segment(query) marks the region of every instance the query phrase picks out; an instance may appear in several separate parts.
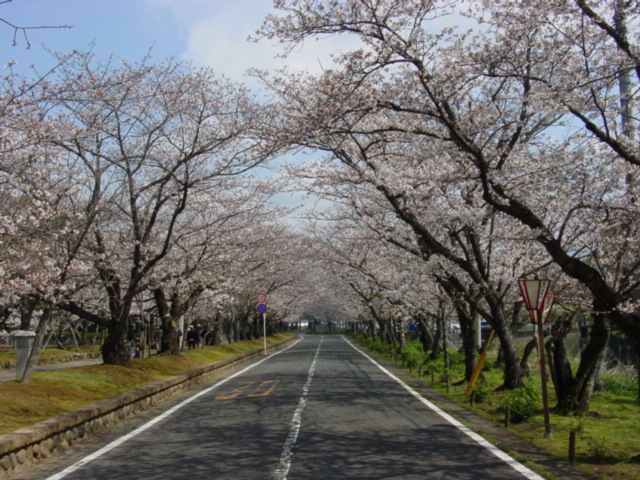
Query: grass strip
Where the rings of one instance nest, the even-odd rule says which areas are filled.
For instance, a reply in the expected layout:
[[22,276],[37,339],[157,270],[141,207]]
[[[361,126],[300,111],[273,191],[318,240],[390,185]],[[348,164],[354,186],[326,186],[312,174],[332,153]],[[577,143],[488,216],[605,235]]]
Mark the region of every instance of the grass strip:
[[[50,372],[35,373],[30,383],[24,384],[17,380],[0,383],[0,434],[9,433],[17,429],[137,388],[220,360],[263,347],[263,340],[259,339],[202,348],[183,352],[180,356],[156,355],[149,358],[132,360],[131,365],[127,367],[111,365],[97,365]],[[291,338],[294,334],[284,333],[268,337],[267,341],[269,345]]]

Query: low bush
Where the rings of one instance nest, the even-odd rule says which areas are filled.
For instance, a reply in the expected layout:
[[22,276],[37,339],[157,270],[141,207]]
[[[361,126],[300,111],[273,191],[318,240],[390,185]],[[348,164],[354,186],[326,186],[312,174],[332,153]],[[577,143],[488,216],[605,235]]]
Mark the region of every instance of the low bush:
[[491,387],[485,382],[480,382],[475,384],[474,391],[474,402],[484,402],[490,400],[492,391]]
[[413,368],[417,367],[423,360],[425,354],[424,350],[422,346],[419,342],[414,341],[410,341],[401,352],[401,357],[404,364],[409,370],[411,372]]
[[502,406],[510,409],[510,417],[513,422],[521,422],[527,419],[534,414],[540,405],[541,399],[539,391],[529,382],[525,382],[525,386],[512,390],[503,397],[502,402]]

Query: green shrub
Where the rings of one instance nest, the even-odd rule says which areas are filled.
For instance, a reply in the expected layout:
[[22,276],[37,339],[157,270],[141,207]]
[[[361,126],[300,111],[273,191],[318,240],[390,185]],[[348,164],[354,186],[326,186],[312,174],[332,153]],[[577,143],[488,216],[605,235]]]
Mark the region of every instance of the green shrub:
[[366,338],[364,343],[365,343],[366,348],[376,352],[380,352],[384,350],[384,346],[381,340],[375,337],[369,337],[367,338]]
[[[444,357],[441,354],[438,358],[434,359],[428,359],[424,364],[426,370],[427,368],[430,372],[433,369],[435,373],[439,374],[445,371]],[[430,353],[428,351],[427,355]]]
[[510,407],[510,417],[512,421],[517,422],[523,421],[530,417],[540,406],[541,402],[540,394],[536,388],[532,387],[530,383],[526,383],[524,387],[517,388],[508,393],[503,397],[502,404],[503,408]]
[[491,387],[486,383],[476,383],[474,390],[474,400],[479,403],[484,402],[490,399],[492,391]]
[[449,358],[450,378],[464,378],[465,372],[465,360],[463,352],[449,350],[448,354]]
[[[464,376],[465,367],[464,362],[464,355],[458,351],[448,350],[449,369],[447,373],[446,364],[445,366],[444,352],[440,351],[438,358],[434,360],[429,358],[424,364],[425,370],[431,371],[432,368],[435,374],[439,375],[443,379],[442,381],[446,380],[446,376],[448,375],[450,379]],[[425,357],[428,357],[430,352],[426,352]]]
[[491,356],[487,356],[484,366],[483,370],[486,371],[494,369],[496,366],[496,361],[497,359]]
[[422,346],[419,342],[414,341],[410,341],[400,353],[404,365],[408,367],[410,372],[414,367],[419,365],[424,357],[425,353]]

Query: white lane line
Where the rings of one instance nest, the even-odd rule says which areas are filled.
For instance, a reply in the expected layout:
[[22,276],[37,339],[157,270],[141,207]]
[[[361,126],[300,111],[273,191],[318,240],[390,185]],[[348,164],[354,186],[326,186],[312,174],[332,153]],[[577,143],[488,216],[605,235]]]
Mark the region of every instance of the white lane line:
[[165,419],[178,410],[202,396],[207,394],[232,379],[259,365],[265,361],[287,350],[297,344],[301,340],[298,340],[288,347],[265,358],[229,376],[210,387],[192,396],[144,424],[135,430],[117,439],[58,473],[47,478],[47,480],[59,480],[74,472],[84,466],[148,429],[157,423]]
[[324,337],[321,337],[321,339],[310,367],[307,379],[303,387],[303,392],[290,424],[290,430],[281,453],[280,462],[273,475],[273,480],[286,480],[291,464],[293,452],[292,450],[296,442],[301,426],[301,422],[302,414],[305,408],[310,388],[315,372],[317,362]]
[[525,466],[469,428],[464,425],[432,403],[426,399],[404,382],[398,378],[357,347],[344,337],[342,337],[348,344],[379,368],[383,372],[397,382],[417,399],[430,409],[460,430],[490,452],[529,480],[545,480],[540,476]]

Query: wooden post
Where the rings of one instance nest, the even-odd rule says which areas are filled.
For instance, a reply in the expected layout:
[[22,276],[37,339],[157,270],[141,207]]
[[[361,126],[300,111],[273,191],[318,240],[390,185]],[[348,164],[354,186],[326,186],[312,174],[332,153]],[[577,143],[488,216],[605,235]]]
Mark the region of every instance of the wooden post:
[[572,430],[569,435],[569,462],[573,465],[575,461],[575,457],[576,437],[576,431]]

